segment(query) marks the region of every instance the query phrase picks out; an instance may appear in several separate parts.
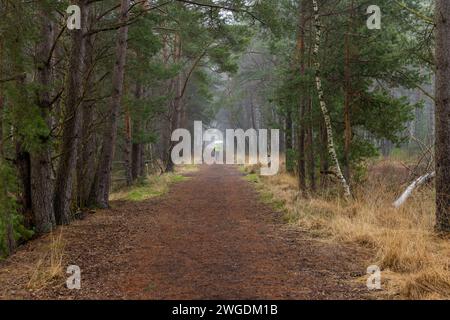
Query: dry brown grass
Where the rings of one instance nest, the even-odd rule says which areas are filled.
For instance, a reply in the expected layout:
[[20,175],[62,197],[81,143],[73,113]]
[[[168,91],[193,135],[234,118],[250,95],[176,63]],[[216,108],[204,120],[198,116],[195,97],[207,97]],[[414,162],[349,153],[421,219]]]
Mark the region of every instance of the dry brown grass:
[[[383,271],[384,290],[381,297],[400,299],[450,299],[450,244],[448,240],[436,236],[433,229],[435,220],[434,212],[435,208],[433,187],[428,186],[421,189],[399,210],[393,208],[392,203],[409,178],[402,165],[396,162],[383,161],[370,166],[367,179],[361,185],[354,188],[355,200],[348,204],[340,198],[332,195],[337,193],[333,190],[328,190],[322,194],[308,197],[299,197],[296,178],[284,173],[276,176],[259,178],[261,188],[266,192],[270,192],[277,201],[282,202],[287,213],[286,217],[289,222],[318,236],[343,242],[354,243],[374,251],[373,260],[369,263],[379,265]],[[252,171],[250,167],[245,171]]]
[[445,269],[441,266],[431,266],[407,278],[407,279],[402,289],[402,294],[413,299],[442,299],[447,298],[448,300],[450,289],[450,274],[448,268]]
[[192,164],[190,165],[181,165],[175,166],[175,172],[179,174],[185,174],[197,172],[199,170],[199,166],[197,165]]
[[38,260],[27,285],[27,288],[31,290],[38,291],[44,289],[56,280],[61,278],[63,274],[63,261],[65,244],[63,238],[63,232],[61,228],[58,234],[50,234],[50,241],[47,250],[45,250],[43,256]]

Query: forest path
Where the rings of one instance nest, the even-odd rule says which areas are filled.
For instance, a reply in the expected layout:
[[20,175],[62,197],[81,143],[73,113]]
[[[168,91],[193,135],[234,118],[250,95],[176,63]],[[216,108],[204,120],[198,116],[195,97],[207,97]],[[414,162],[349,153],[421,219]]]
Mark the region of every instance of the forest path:
[[[20,297],[78,299],[97,299],[101,298],[120,299],[364,299],[367,292],[363,285],[350,284],[352,277],[364,275],[365,268],[357,262],[364,260],[358,251],[350,247],[314,240],[307,235],[283,224],[281,215],[259,201],[257,193],[235,168],[224,166],[206,166],[191,175],[190,180],[173,185],[169,193],[162,197],[138,203],[123,202],[114,204],[114,209],[101,211],[64,229],[66,251],[64,263],[79,265],[82,272],[82,290],[68,290],[61,279],[50,288],[30,293],[21,287],[19,277],[12,295],[11,288],[0,290],[0,297]],[[6,263],[6,268],[14,269],[14,264],[25,259],[27,251],[32,251],[33,245],[28,245],[28,249],[22,250]],[[0,289],[2,284],[2,270],[5,266],[0,265]]]

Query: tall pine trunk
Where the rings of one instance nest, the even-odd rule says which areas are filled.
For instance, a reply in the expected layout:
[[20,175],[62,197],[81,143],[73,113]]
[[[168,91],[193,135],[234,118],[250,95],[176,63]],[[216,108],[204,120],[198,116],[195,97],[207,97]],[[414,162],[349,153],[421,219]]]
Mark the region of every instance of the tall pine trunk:
[[436,229],[440,232],[450,232],[450,1],[446,0],[436,0],[436,10],[435,14],[436,18],[436,50],[435,54],[436,58],[436,119],[435,123],[436,137],[436,203]]
[[352,135],[351,118],[351,101],[352,97],[351,88],[351,80],[350,57],[350,41],[349,37],[350,27],[349,27],[345,35],[345,54],[344,77],[344,96],[345,94],[344,103],[344,175],[347,180],[350,181],[350,155]]
[[[13,219],[12,212],[4,212],[3,222],[5,227],[4,230],[5,231],[4,238],[0,242],[6,243],[6,250],[5,254],[8,255],[13,252],[16,246],[15,237],[14,238]],[[2,167],[5,160],[4,155],[3,134],[4,126],[3,128],[4,114],[4,102],[3,89],[0,84],[0,167]],[[0,182],[2,184],[0,187],[0,201],[5,201],[9,197],[8,193],[9,186],[5,180]],[[0,61],[3,61],[3,46],[0,42]],[[2,67],[0,62],[0,74],[2,74]],[[2,249],[0,247],[0,257],[2,253]]]
[[[30,153],[30,169],[31,191],[31,199],[33,215],[33,220],[36,232],[39,234],[52,231],[55,225],[55,219],[53,201],[53,190],[50,136],[39,136],[40,143]],[[54,25],[44,5],[40,10],[41,27],[40,42],[37,47],[36,61],[37,71],[37,81],[40,87],[37,90],[37,106],[44,122],[49,126],[51,125],[50,113],[51,103],[50,93],[51,75],[51,59],[50,55],[52,48]]]
[[[97,136],[94,127],[94,114],[95,102],[86,101],[84,98],[80,103],[81,121],[81,138],[78,142],[78,152],[77,169],[78,205],[83,208],[89,205],[89,198],[92,188],[94,180],[96,165],[96,153],[97,149],[96,140]],[[85,58],[83,76],[85,98],[90,97],[94,76],[93,72],[94,66],[94,52],[95,36],[87,34],[85,41]],[[89,13],[89,24],[91,27],[96,18],[96,14],[92,7]]]
[[[142,170],[141,170],[143,158],[143,145],[141,141],[133,141],[131,149],[131,172],[132,180],[135,181],[142,175]],[[142,125],[143,125],[142,121],[139,116],[133,123],[134,124],[132,130],[134,136],[140,136],[143,130]],[[135,98],[138,102],[142,99],[143,95],[143,89],[141,85],[137,83],[135,90]]]
[[313,103],[311,98],[309,97],[307,107],[307,115],[306,136],[305,149],[307,160],[307,173],[309,180],[309,185],[312,192],[316,191],[316,183],[315,166],[314,143],[313,119],[312,116],[312,103]]
[[[175,98],[171,101],[170,108],[171,108],[170,113],[169,119],[170,125],[170,131],[168,136],[169,140],[169,147],[167,151],[166,160],[167,160],[166,169],[167,172],[172,172],[175,166],[172,160],[171,154],[175,143],[171,141],[171,135],[173,131],[179,128],[180,124],[181,115],[182,109],[182,84],[181,86],[182,78],[181,72],[174,80],[174,86],[173,84]],[[174,40],[174,62],[178,64],[181,60],[182,49],[181,38],[177,33]]]
[[[0,240],[0,242],[5,241],[6,245],[6,255],[12,253],[16,246],[14,235],[12,216],[12,213],[8,212],[4,212],[4,221],[5,230],[4,239]],[[0,83],[0,167],[2,167],[5,160],[4,157],[4,141],[3,132],[4,128],[3,124],[4,118],[4,102],[3,87]],[[2,185],[0,188],[1,195],[0,193],[0,201],[3,201],[7,199],[9,195],[8,196],[9,187],[7,181],[1,181]],[[0,74],[3,74],[2,65],[4,48],[0,37]],[[2,252],[0,247],[0,257]],[[4,9],[1,5],[0,9]]]
[[143,145],[140,143],[133,143],[132,148],[132,173],[133,181],[135,181],[140,177],[142,176],[142,167],[143,155],[142,157],[143,151]]
[[[298,128],[297,133],[298,137],[297,142],[298,154],[297,169],[299,184],[299,189],[301,193],[306,193],[306,172],[305,149],[305,119],[307,98],[303,87],[303,91],[301,94],[298,111]],[[305,28],[306,24],[305,13],[306,15],[305,8],[306,1],[301,1],[300,5],[298,34],[297,37],[297,61],[299,64],[300,74],[303,78],[305,74]]]
[[[309,179],[309,186],[311,191],[314,192],[317,190],[316,179],[316,172],[314,140],[313,118],[313,105],[312,92],[309,87],[307,92],[308,96],[307,101],[307,106],[306,113],[307,117],[305,126],[306,126],[305,132],[306,136],[305,146],[307,175]],[[308,54],[308,68],[312,68],[312,51],[313,47],[309,45]],[[310,19],[309,34],[312,39],[313,28],[312,27],[312,22]]]
[[[258,129],[258,127],[256,121],[255,107],[253,99],[253,95],[251,95],[250,98],[250,102],[251,120],[252,128],[256,130]],[[290,135],[290,141],[291,139],[290,148],[292,148],[292,113],[289,109],[286,122],[287,120],[287,125],[286,136]],[[286,137],[287,141],[288,137]],[[286,143],[287,147],[288,143]]]
[[85,35],[87,28],[87,19],[89,6],[87,4],[87,0],[79,0],[75,3],[81,8],[81,30],[72,30],[72,44],[68,76],[68,86],[65,101],[66,115],[65,124],[63,128],[61,155],[59,162],[55,187],[54,203],[55,215],[56,221],[58,225],[65,225],[69,223],[71,218],[70,212],[72,201],[74,181],[81,127],[81,114],[80,105],[82,97],[82,89],[83,67],[85,54],[86,40]]
[[306,136],[305,123],[306,107],[304,99],[302,99],[299,109],[299,114],[298,137],[298,166],[299,188],[301,193],[306,193],[307,189],[306,178],[306,159],[305,155],[306,151],[306,142],[305,140]]
[[132,171],[132,134],[131,117],[129,108],[128,106],[124,116],[125,125],[124,149],[123,151],[125,175],[126,179],[126,185],[131,186],[134,182]]
[[320,144],[319,142],[320,154],[320,186],[323,190],[328,187],[330,179],[329,178],[329,155],[327,145],[327,133],[324,121],[322,116],[319,123],[319,138]]
[[[286,114],[285,125],[285,138],[286,160],[286,168],[287,172],[293,172],[294,170],[293,161],[295,160],[292,158],[293,144],[293,130],[292,111],[289,107]],[[254,119],[253,110],[253,104],[251,105],[252,109],[252,120],[254,124],[253,117]]]
[[96,183],[94,192],[94,196],[95,205],[102,208],[109,207],[109,196],[111,180],[112,163],[114,155],[117,136],[117,129],[119,114],[123,92],[125,66],[127,49],[128,29],[127,23],[129,12],[130,0],[121,0],[120,15],[119,23],[122,25],[118,31],[116,46],[116,59],[112,79],[112,94],[110,102],[109,117],[104,132],[100,157],[98,165]]

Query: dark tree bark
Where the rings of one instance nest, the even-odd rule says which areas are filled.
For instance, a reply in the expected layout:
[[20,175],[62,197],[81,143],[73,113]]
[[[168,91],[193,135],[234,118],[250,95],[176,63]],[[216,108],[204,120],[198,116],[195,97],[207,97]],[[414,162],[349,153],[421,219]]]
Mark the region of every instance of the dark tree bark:
[[293,172],[294,170],[294,165],[291,164],[295,160],[292,158],[293,142],[293,127],[292,114],[292,110],[288,109],[286,114],[285,123],[285,138],[286,160],[286,168],[288,172]]
[[352,135],[351,119],[350,116],[352,94],[351,91],[351,81],[350,58],[350,51],[349,34],[350,30],[349,29],[345,36],[345,55],[344,78],[344,90],[345,94],[344,111],[344,159],[343,172],[346,179],[350,182],[350,155]]
[[[250,98],[250,106],[251,116],[252,128],[254,129],[258,129],[256,122],[255,108],[253,100],[253,96],[251,93]],[[288,117],[290,120],[290,126],[291,130],[290,132],[291,136],[292,137],[292,115],[291,111],[288,115]],[[292,147],[292,143],[293,142],[291,142],[291,149]],[[287,135],[287,130],[286,133]],[[292,141],[292,139],[291,137],[291,140]]]
[[450,232],[450,1],[446,0],[436,0],[435,18],[436,26],[436,93],[436,122],[435,126],[436,134],[436,154],[435,158],[436,162],[436,229],[440,232]]
[[131,186],[134,182],[132,171],[132,152],[133,146],[132,141],[132,137],[131,118],[130,111],[127,109],[125,113],[125,119],[124,117],[125,125],[124,150],[123,154],[124,158],[124,166],[127,186]]
[[112,79],[112,96],[110,102],[110,114],[104,132],[100,157],[98,167],[94,193],[95,205],[102,208],[107,208],[109,205],[109,198],[111,178],[112,164],[117,136],[117,127],[123,91],[125,65],[127,48],[128,30],[127,22],[129,13],[130,0],[121,0],[120,15],[119,23],[123,25],[118,31],[116,46],[116,59]]
[[323,119],[320,120],[319,128],[320,132],[319,131],[320,147],[320,171],[321,173],[320,178],[320,182],[321,188],[326,188],[328,185],[330,179],[329,178],[328,173],[330,169],[329,160],[328,150],[327,145],[327,133],[325,125]]
[[141,176],[142,158],[142,144],[138,143],[133,143],[132,148],[132,176],[134,181],[135,181]]
[[304,193],[307,191],[306,176],[306,160],[305,154],[306,148],[305,140],[306,136],[304,122],[305,124],[305,111],[306,105],[305,107],[303,100],[299,109],[299,115],[300,121],[299,119],[298,134],[298,167],[299,187],[300,191]]
[[[304,92],[302,92],[299,104],[298,115],[299,117],[297,135],[298,133],[298,160],[297,167],[299,182],[299,189],[301,193],[306,193],[306,172],[305,149],[305,123],[306,105],[307,101],[306,96]],[[300,5],[298,34],[297,37],[297,59],[299,66],[300,75],[303,76],[305,75],[305,28],[306,24],[305,13],[306,15],[305,1],[301,1]]]
[[83,69],[86,43],[84,35],[86,34],[87,26],[88,9],[87,0],[79,0],[75,3],[81,8],[81,30],[71,30],[72,44],[69,66],[68,86],[65,99],[66,117],[63,132],[61,155],[58,167],[55,189],[54,200],[55,217],[58,225],[64,225],[69,224],[71,217],[71,208],[76,165],[81,126],[81,114],[80,105],[82,97],[82,87]]
[[[171,135],[173,131],[179,128],[181,116],[182,108],[182,77],[180,73],[174,80],[173,86],[174,90],[175,98],[171,102],[170,109],[170,128],[168,137],[169,139],[169,147],[167,151],[166,160],[167,160],[166,169],[167,172],[173,172],[175,166],[172,160],[171,155],[175,143],[171,141]],[[175,63],[179,63],[181,60],[181,37],[177,34],[174,41],[174,55]]]
[[[137,180],[142,174],[141,169],[142,165],[142,161],[143,145],[140,141],[131,141],[131,176],[133,182]],[[133,128],[132,132],[135,137],[140,135],[142,130],[142,120],[138,117],[133,123]],[[137,84],[135,91],[135,99],[139,101],[143,95],[143,89],[141,85]]]
[[20,199],[19,201],[21,205],[22,213],[26,218],[27,226],[31,228],[31,217],[29,216],[32,210],[31,179],[31,166],[30,153],[26,151],[23,147],[21,143],[17,142],[16,145],[16,156],[15,163],[18,173],[19,180],[22,187]]
[[[89,198],[92,188],[94,180],[96,166],[97,136],[94,130],[94,113],[95,103],[83,99],[80,104],[81,118],[81,138],[78,143],[79,155],[77,163],[77,175],[78,197],[79,206],[83,208],[89,205]],[[95,35],[86,35],[84,73],[84,86],[85,98],[90,96],[93,81],[94,77],[93,73],[94,63],[94,51]],[[91,27],[96,16],[95,11],[91,7],[89,21]]]
[[[34,224],[36,232],[39,234],[52,231],[55,225],[55,219],[53,201],[53,189],[51,155],[50,140],[50,136],[39,136],[40,144],[30,154],[31,190],[31,198]],[[48,13],[46,8],[43,7],[40,13],[41,21],[41,29],[40,42],[37,47],[36,61],[37,69],[37,80],[40,86],[37,90],[37,104],[42,118],[50,128],[51,122],[50,114],[51,102],[50,94],[51,74],[51,59],[49,59],[50,54],[54,37],[53,36],[54,28],[52,20]]]
[[316,182],[315,167],[314,144],[314,133],[313,129],[312,108],[312,99],[308,99],[307,110],[307,123],[306,134],[305,149],[307,160],[307,173],[309,180],[309,185],[312,192],[316,191]]
[[353,136],[351,120],[353,94],[352,89],[352,81],[351,62],[354,58],[351,46],[351,34],[353,34],[353,26],[354,0],[351,4],[347,30],[345,34],[344,47],[344,54],[345,58],[344,67],[344,128],[344,155],[343,172],[346,179],[350,184],[351,179],[350,158],[352,140]]
[[[4,238],[6,245],[6,250],[5,254],[8,255],[12,253],[16,247],[16,242],[15,242],[13,226],[12,215],[6,211],[4,219],[4,223],[6,226],[5,231]],[[4,103],[3,90],[0,86],[0,165],[5,161],[4,157],[3,138]],[[9,187],[5,181],[0,181],[0,183],[4,184],[0,189],[2,193],[0,196],[0,199],[6,199],[8,196],[8,187]],[[3,47],[0,42],[0,61],[2,61],[3,53]],[[0,64],[0,75],[2,70]]]

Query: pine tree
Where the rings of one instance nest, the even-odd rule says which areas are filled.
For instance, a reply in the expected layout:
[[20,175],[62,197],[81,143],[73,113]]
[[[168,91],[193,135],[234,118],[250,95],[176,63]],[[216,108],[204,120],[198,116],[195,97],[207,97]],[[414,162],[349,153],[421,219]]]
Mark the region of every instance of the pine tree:
[[436,206],[436,230],[444,232],[450,232],[450,132],[450,72],[449,68],[450,64],[450,5],[449,1],[439,0],[436,3],[435,13],[436,19],[436,108]]

